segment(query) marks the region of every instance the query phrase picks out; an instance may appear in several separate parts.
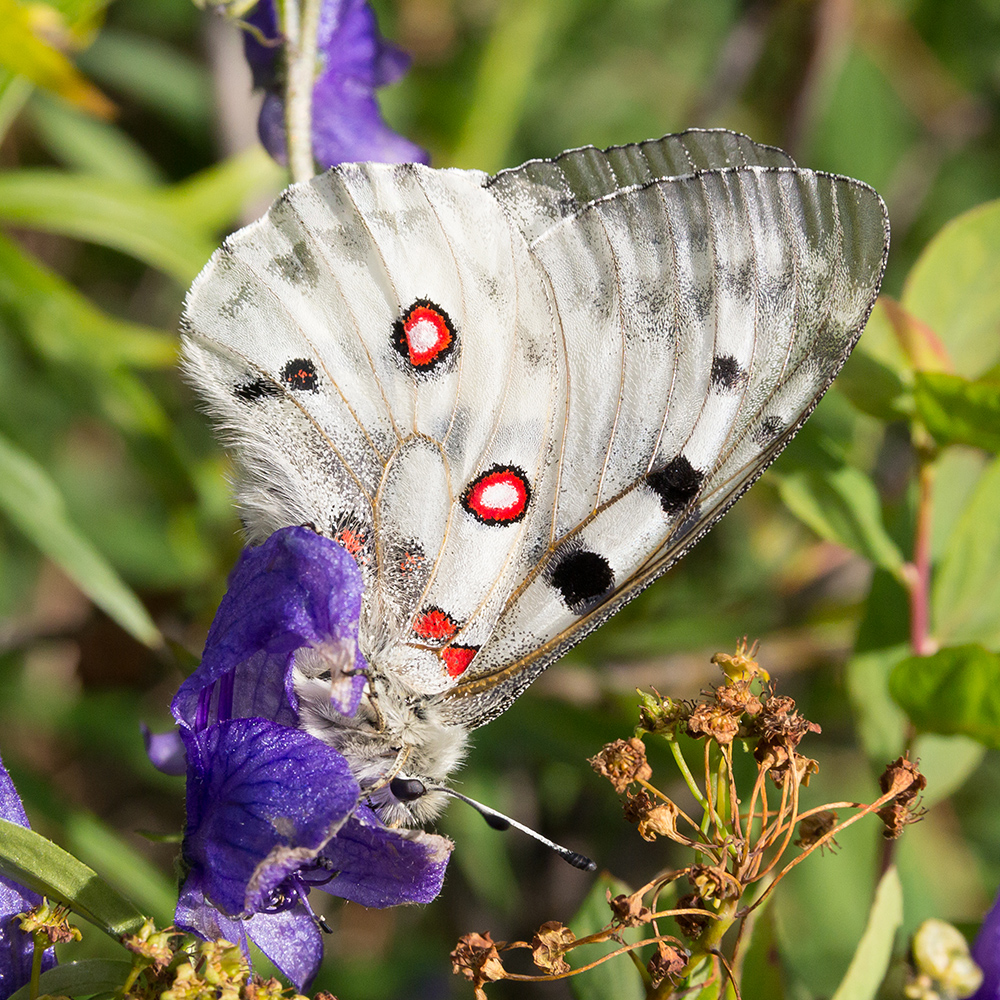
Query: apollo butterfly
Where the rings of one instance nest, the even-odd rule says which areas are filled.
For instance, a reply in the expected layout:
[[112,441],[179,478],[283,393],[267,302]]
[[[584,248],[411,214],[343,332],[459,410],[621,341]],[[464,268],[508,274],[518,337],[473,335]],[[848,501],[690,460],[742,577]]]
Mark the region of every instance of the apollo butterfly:
[[437,786],[459,762],[470,730],[502,713],[542,670],[677,561],[774,460],[812,411],[859,337],[879,289],[888,249],[887,212],[875,191],[855,180],[798,168],[786,154],[728,131],[692,131],[636,145],[576,150],[496,174],[405,165],[346,164],[285,192],[263,219],[229,238],[194,284],[184,316],[186,369],[233,445],[238,472],[237,497],[251,543],[286,525],[308,524],[344,545],[359,564],[365,584],[359,645],[370,667],[366,692],[354,719],[333,719],[321,700],[302,706],[306,728],[339,747],[387,820],[411,824],[433,816],[444,801]]

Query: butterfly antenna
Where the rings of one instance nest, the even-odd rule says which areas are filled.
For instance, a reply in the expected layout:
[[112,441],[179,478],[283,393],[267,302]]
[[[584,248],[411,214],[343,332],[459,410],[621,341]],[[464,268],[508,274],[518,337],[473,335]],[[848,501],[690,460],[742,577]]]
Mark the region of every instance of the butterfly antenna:
[[571,865],[583,871],[596,871],[597,867],[596,863],[586,856],[553,842],[536,831],[501,813],[467,796],[452,789],[440,786],[428,786],[428,791],[438,791],[463,801],[481,814],[491,828],[502,831],[512,827],[530,836],[548,847]]

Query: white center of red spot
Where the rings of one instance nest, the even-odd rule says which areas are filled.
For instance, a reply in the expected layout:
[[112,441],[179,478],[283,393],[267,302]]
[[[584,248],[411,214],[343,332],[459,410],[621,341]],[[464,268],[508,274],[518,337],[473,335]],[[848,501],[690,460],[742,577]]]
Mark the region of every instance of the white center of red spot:
[[433,351],[436,347],[440,338],[439,330],[433,322],[427,319],[421,319],[406,330],[411,353],[420,354],[425,354]]
[[509,513],[517,509],[522,502],[523,494],[512,481],[498,481],[485,486],[480,493],[479,502],[483,508],[500,514]]
[[530,490],[525,476],[518,469],[494,467],[469,484],[462,497],[465,508],[482,521],[489,524],[503,524],[519,520],[523,515],[530,497]]

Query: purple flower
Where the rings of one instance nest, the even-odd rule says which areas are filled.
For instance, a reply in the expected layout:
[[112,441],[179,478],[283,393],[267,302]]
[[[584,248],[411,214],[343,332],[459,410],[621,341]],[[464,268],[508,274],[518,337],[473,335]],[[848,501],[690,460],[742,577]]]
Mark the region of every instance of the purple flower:
[[[210,939],[222,937],[245,945],[249,935],[300,990],[313,977],[323,953],[319,927],[306,898],[313,887],[377,908],[432,899],[440,890],[451,846],[445,838],[421,832],[388,829],[361,800],[363,794],[343,754],[300,728],[292,674],[297,654],[328,687],[331,710],[353,716],[362,695],[367,666],[356,644],[362,585],[358,568],[342,547],[304,527],[276,531],[262,546],[244,551],[209,633],[201,666],[182,686],[173,702],[187,772],[187,819],[182,858],[187,871],[175,917],[176,925]],[[151,758],[176,765],[178,747],[161,737],[151,737]]]
[[985,917],[972,949],[972,957],[983,972],[983,980],[979,988],[969,1000],[1000,1000],[1000,896],[999,894],[992,907]]
[[[13,917],[39,905],[42,901],[38,894],[15,883],[0,874],[0,1000],[4,1000],[30,981],[34,947],[32,936],[23,932]],[[0,760],[0,817],[27,828],[29,824],[20,799],[6,770]],[[43,953],[42,971],[55,965],[54,951],[50,948]]]
[[[392,131],[382,119],[374,93],[375,89],[398,80],[408,68],[410,56],[381,37],[374,14],[366,0],[322,0],[317,41],[321,65],[314,84],[312,139],[314,158],[324,169],[345,161],[429,162],[425,150]],[[273,0],[261,0],[246,19],[260,34],[244,33],[245,54],[253,72],[254,84],[266,91],[257,126],[262,144],[277,161],[287,163],[282,85],[281,45],[265,45],[259,39],[276,40],[280,37]]]

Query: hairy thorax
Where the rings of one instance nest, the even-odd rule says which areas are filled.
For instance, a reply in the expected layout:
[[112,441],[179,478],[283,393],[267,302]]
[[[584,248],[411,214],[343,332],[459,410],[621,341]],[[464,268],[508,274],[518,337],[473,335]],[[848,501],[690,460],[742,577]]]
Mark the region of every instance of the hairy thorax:
[[[418,826],[436,818],[447,801],[445,794],[435,790],[463,760],[469,735],[465,727],[444,722],[439,699],[421,695],[393,676],[380,673],[375,667],[369,672],[359,707],[352,718],[344,717],[331,702],[331,681],[328,671],[317,674],[309,659],[296,657],[294,677],[302,728],[342,752],[362,790],[362,796],[389,826]],[[418,797],[405,801],[393,795],[388,783],[394,778],[416,778],[429,789]]]

